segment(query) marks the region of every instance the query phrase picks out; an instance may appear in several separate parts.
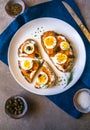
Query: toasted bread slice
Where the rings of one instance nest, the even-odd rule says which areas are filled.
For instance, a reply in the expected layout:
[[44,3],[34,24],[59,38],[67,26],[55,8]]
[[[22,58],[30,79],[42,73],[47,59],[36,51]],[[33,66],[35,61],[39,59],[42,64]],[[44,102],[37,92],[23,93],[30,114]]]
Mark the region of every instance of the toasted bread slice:
[[22,74],[27,81],[31,83],[35,75],[41,66],[43,62],[43,60],[42,59],[38,60],[39,59],[36,60],[32,59],[34,60],[30,59],[23,59],[18,61],[19,68]]
[[46,33],[45,31],[41,37],[41,43],[43,47],[50,59],[57,68],[61,71],[66,72],[71,71],[72,68],[74,63],[74,57],[75,59],[74,54],[74,52],[70,42],[69,42],[65,36],[57,33],[53,31],[46,31]]
[[53,70],[52,69],[46,61],[45,60],[41,68],[40,69],[40,70],[36,78],[35,87],[38,88],[44,88],[53,87],[55,85],[57,77]]
[[43,62],[43,60],[40,52],[38,48],[38,43],[33,39],[28,39],[26,40],[22,43],[18,49],[18,65],[21,72],[24,77],[28,82],[32,82],[34,77],[38,70],[41,66]]

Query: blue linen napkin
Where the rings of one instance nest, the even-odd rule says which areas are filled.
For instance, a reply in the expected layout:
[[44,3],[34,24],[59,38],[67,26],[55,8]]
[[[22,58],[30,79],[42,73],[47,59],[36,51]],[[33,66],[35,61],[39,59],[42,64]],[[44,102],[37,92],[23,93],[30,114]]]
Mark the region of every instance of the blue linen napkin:
[[[78,26],[73,19],[64,6],[61,2],[61,0],[52,0],[54,1],[47,2],[27,8],[24,13],[18,16],[7,28],[0,36],[0,60],[6,64],[8,65],[8,59],[7,57],[8,49],[10,42],[11,39],[15,33],[21,26],[30,21],[37,18],[44,17],[51,17],[60,19],[65,21],[70,24],[78,31],[82,38],[84,42],[86,50],[86,54],[87,58],[85,69],[83,73],[83,74],[80,79],[73,87],[66,91],[60,94],[50,96],[46,96],[59,107],[72,116],[76,118],[78,118],[83,114],[81,113],[75,109],[73,102],[73,97],[76,91],[80,89],[81,88],[89,88],[90,90],[90,84],[89,86],[90,78],[90,45]],[[72,7],[83,22],[84,22],[83,17],[82,17],[78,8],[76,5],[74,0],[63,0],[65,1]],[[83,63],[83,58],[82,61]]]

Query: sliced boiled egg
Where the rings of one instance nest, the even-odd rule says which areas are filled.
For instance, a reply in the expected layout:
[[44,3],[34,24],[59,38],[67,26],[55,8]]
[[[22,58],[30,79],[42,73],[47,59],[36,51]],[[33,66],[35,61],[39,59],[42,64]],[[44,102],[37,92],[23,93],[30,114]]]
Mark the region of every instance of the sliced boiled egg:
[[34,51],[34,44],[30,43],[26,44],[26,46],[24,48],[25,53],[30,54],[32,54]]
[[53,36],[49,36],[44,39],[44,44],[46,48],[51,49],[55,47],[57,41],[55,37]]
[[31,60],[24,60],[20,62],[21,64],[21,68],[25,70],[28,70],[32,68],[33,66],[33,61]]
[[70,49],[70,46],[68,42],[64,41],[60,43],[60,47],[62,50],[66,50]]
[[43,86],[44,85],[48,82],[48,75],[44,72],[40,72],[40,74],[39,74],[37,79],[37,83]]
[[67,55],[66,55],[62,53],[57,53],[55,56],[55,62],[59,64],[62,64],[66,62],[67,60]]

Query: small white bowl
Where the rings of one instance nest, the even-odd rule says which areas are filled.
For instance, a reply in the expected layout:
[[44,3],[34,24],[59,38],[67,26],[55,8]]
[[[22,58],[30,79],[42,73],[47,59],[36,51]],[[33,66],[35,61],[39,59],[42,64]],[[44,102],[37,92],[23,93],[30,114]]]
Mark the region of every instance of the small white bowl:
[[[90,102],[89,101],[90,101],[89,99],[90,99],[89,95],[90,96],[90,89],[84,88],[77,91],[77,92],[75,93],[74,98],[73,98],[74,106],[75,106],[75,108],[79,111],[83,113],[89,113],[90,112]],[[89,99],[88,100],[85,100],[85,97],[87,99],[89,97]],[[89,104],[86,103],[89,102]],[[86,95],[88,96],[86,97]],[[88,101],[86,102],[86,101]],[[83,93],[84,92],[84,93]]]
[[11,17],[15,17],[24,12],[25,8],[25,3],[21,0],[9,0],[6,5],[5,8],[6,11],[8,15],[13,16]]

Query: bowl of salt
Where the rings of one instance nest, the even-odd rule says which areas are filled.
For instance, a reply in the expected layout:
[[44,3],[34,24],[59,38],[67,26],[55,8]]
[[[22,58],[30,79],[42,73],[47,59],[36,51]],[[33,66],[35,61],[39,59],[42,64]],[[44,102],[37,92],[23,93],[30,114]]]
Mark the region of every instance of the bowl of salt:
[[73,100],[75,108],[79,111],[83,113],[89,113],[90,111],[90,89],[84,88],[79,90],[75,93]]

